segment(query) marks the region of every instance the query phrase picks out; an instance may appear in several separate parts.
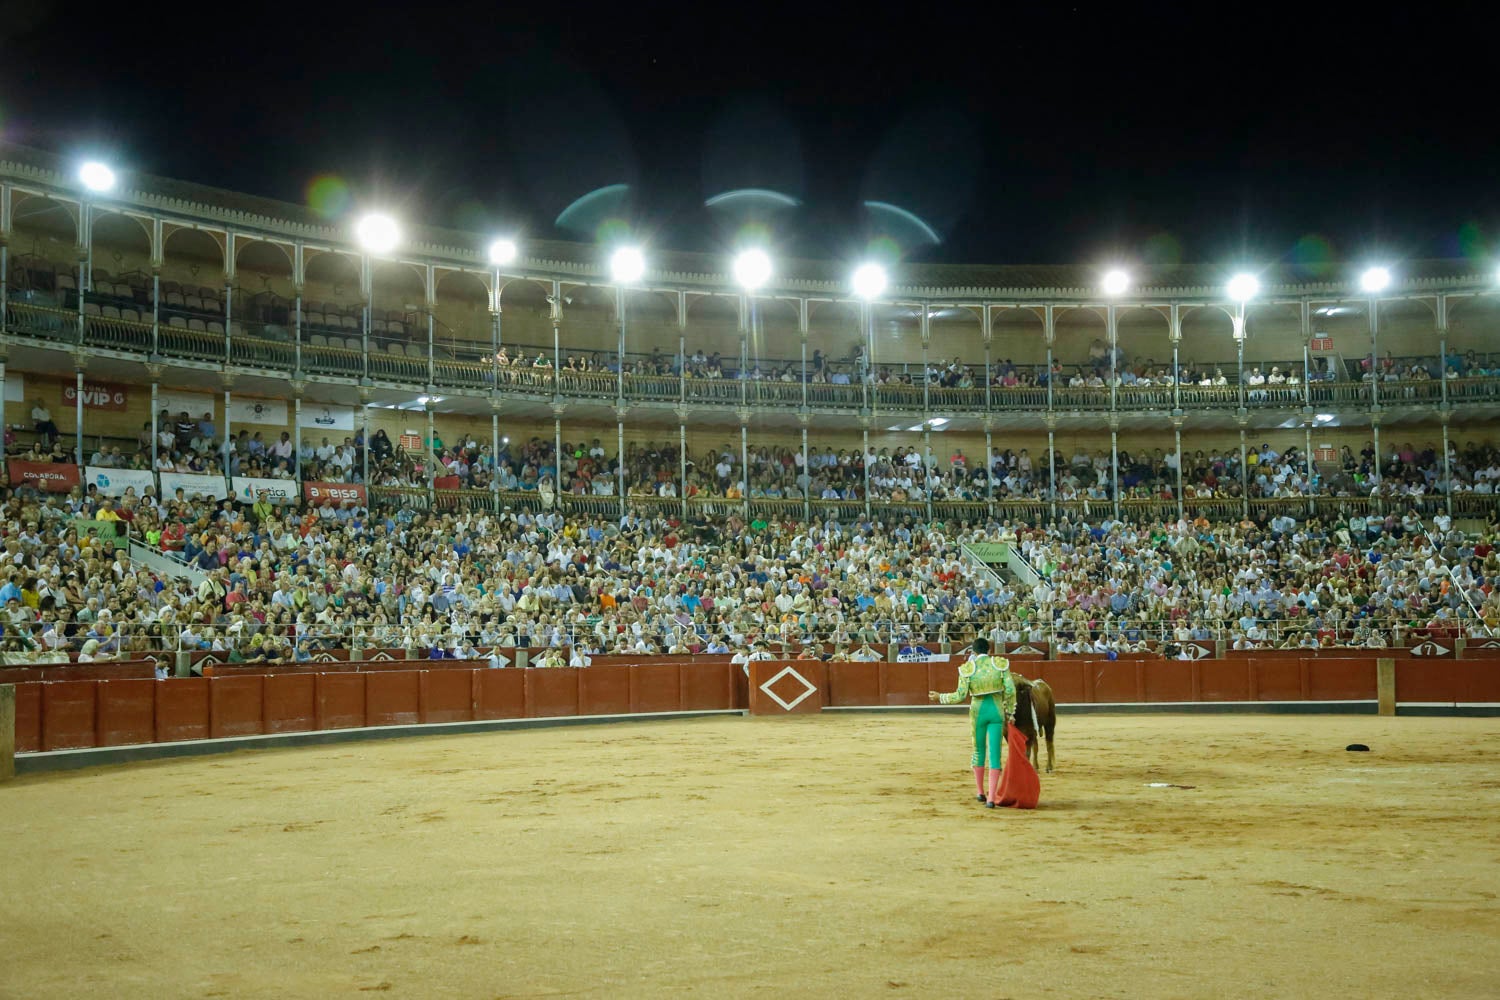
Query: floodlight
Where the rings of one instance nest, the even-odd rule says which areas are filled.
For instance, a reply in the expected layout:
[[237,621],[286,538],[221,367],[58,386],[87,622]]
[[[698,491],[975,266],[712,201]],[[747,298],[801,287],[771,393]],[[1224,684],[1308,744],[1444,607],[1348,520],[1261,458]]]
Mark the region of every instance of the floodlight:
[[645,259],[641,250],[633,245],[616,249],[610,260],[610,266],[613,279],[617,284],[629,284],[640,280],[646,269]]
[[377,213],[368,215],[361,219],[356,228],[356,234],[358,241],[363,248],[371,253],[384,254],[393,250],[399,242],[400,232],[395,220],[389,216]]
[[1254,297],[1259,292],[1260,286],[1259,280],[1254,274],[1242,273],[1233,277],[1228,284],[1227,289],[1229,296],[1238,302],[1244,302]]
[[507,266],[515,260],[518,254],[518,246],[513,240],[503,238],[495,240],[490,246],[488,251],[491,264],[498,267]]
[[83,164],[80,168],[78,174],[80,181],[91,191],[98,193],[107,192],[114,187],[116,180],[113,170],[103,163],[96,161],[90,161]]
[[1117,296],[1123,294],[1130,286],[1130,276],[1122,269],[1112,269],[1104,274],[1102,281],[1103,292],[1110,296]]
[[880,296],[885,290],[887,286],[887,275],[883,267],[874,263],[866,263],[859,266],[854,272],[852,278],[852,284],[856,295],[866,300],[871,300]]
[[1369,268],[1362,273],[1360,280],[1361,288],[1364,292],[1374,294],[1381,292],[1390,284],[1391,278],[1389,270],[1384,267],[1377,266]]
[[735,278],[741,286],[748,290],[753,291],[766,283],[772,275],[772,261],[762,249],[750,249],[738,254],[733,265]]

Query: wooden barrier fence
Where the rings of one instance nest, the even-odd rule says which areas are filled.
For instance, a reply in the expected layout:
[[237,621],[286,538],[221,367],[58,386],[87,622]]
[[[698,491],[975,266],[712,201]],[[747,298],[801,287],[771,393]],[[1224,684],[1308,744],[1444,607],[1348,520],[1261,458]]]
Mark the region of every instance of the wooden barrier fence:
[[[661,659],[577,669],[490,669],[469,661],[341,663],[336,667],[219,667],[213,676],[156,680],[148,676],[26,681],[15,684],[16,751],[25,752],[349,728],[484,720],[747,709],[751,706],[747,672],[729,663]],[[1018,669],[1050,683],[1060,704],[1101,704],[1377,701],[1376,656],[1247,655],[1194,661],[1073,659],[1029,662]],[[758,676],[770,677],[785,665],[801,672],[817,690],[819,704],[834,708],[925,705],[929,690],[951,691],[957,684],[957,662],[853,662],[780,660],[758,665]],[[1500,704],[1500,663],[1488,657],[1458,660],[1396,659],[1396,695],[1399,703]]]

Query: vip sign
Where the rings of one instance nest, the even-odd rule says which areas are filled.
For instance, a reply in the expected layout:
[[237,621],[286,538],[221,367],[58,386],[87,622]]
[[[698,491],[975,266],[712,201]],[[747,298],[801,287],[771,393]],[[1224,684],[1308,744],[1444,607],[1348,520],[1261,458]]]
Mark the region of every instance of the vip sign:
[[80,398],[85,408],[120,411],[126,409],[128,398],[127,388],[116,384],[84,382],[81,392],[75,382],[64,382],[62,386],[62,399],[65,404],[75,407]]

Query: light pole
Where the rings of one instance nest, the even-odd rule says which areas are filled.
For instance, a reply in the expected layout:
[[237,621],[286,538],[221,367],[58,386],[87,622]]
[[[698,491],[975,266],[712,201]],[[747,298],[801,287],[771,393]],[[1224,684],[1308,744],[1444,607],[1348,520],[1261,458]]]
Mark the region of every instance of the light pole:
[[[741,252],[733,261],[733,271],[736,281],[744,291],[749,319],[749,333],[753,334],[756,327],[756,291],[771,278],[773,271],[772,261],[766,252],[759,248],[750,248]],[[745,485],[744,502],[748,521],[751,486],[749,480],[747,428],[742,420],[741,470]],[[745,379],[744,364],[742,360],[741,371],[742,387],[747,401],[750,390],[749,382]],[[746,336],[742,335],[742,345]]]
[[493,241],[488,248],[489,261],[493,269],[493,319],[491,359],[493,375],[492,389],[498,390],[500,382],[499,353],[502,343],[501,268],[511,265],[518,256],[518,248],[516,242],[509,238],[500,238]]
[[636,246],[623,246],[614,251],[610,260],[611,275],[616,286],[619,324],[617,359],[617,487],[620,498],[620,516],[623,521],[626,511],[624,431],[624,404],[623,399],[626,332],[626,309],[625,286],[639,282],[645,273],[646,265],[642,251]]
[[[361,372],[363,377],[368,377],[373,290],[373,274],[372,255],[387,255],[394,251],[400,241],[400,228],[391,216],[380,213],[370,213],[361,218],[356,227],[356,236],[358,244],[364,251],[361,256],[362,316],[361,342],[362,346]],[[431,383],[432,360],[431,327],[429,322],[428,367],[428,383]]]
[[[1115,302],[1111,300],[1106,306],[1107,337],[1110,351],[1111,437],[1111,493],[1114,517],[1118,520],[1120,515],[1117,418],[1115,414],[1118,409],[1118,387],[1120,383],[1119,358],[1118,314]],[[1113,300],[1130,288],[1130,277],[1123,269],[1115,268],[1105,273],[1102,278],[1101,287],[1106,296]]]
[[[1380,365],[1378,354],[1378,312],[1379,294],[1389,286],[1391,279],[1390,271],[1382,266],[1373,266],[1363,272],[1360,279],[1361,290],[1368,296],[1368,314],[1371,345],[1371,409],[1378,409]],[[1379,457],[1377,449],[1377,462]]]
[[[1256,296],[1261,288],[1258,278],[1251,273],[1241,273],[1234,276],[1227,285],[1227,292],[1237,305],[1233,318],[1233,335],[1237,346],[1238,392],[1239,411],[1245,411],[1244,373],[1244,344],[1246,333],[1246,309],[1248,301]],[[1242,491],[1242,516],[1249,517],[1249,490],[1245,423],[1241,418],[1239,431],[1240,459],[1239,475]]]
[[[877,263],[867,262],[857,267],[852,276],[851,282],[854,292],[862,303],[865,344],[864,368],[868,370],[872,360],[873,350],[873,301],[883,294],[887,286],[888,277],[884,268]],[[869,380],[865,372],[859,372],[862,395],[866,412],[863,419],[862,444],[863,487],[865,514],[870,517],[870,500],[869,423]]]
[[[1370,365],[1370,398],[1372,433],[1372,444],[1375,454],[1375,475],[1378,489],[1383,485],[1382,458],[1380,443],[1379,397],[1380,365],[1378,342],[1379,323],[1378,318],[1379,294],[1387,288],[1391,281],[1390,271],[1384,266],[1371,266],[1360,275],[1360,288],[1368,297],[1368,316],[1371,348]],[[1377,503],[1376,511],[1384,509]]]

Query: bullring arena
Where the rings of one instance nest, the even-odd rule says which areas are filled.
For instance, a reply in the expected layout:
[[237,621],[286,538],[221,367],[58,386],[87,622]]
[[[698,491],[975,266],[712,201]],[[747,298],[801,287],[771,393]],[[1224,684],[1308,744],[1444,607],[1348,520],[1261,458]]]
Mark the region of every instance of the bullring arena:
[[[346,218],[146,175],[127,175],[0,145],[0,365],[6,433],[0,512],[0,778],[0,834],[13,852],[0,899],[0,997],[464,996],[1492,997],[1500,993],[1497,711],[1500,707],[1500,357],[1490,353],[1500,297],[1468,260],[1410,261],[1357,274],[1274,266],[1236,275],[1184,265],[1162,274],[860,262],[845,282],[819,262],[776,269],[757,246],[735,259],[501,237]],[[940,707],[980,639],[1057,697],[1056,760],[1033,811],[978,803],[963,706]]]

